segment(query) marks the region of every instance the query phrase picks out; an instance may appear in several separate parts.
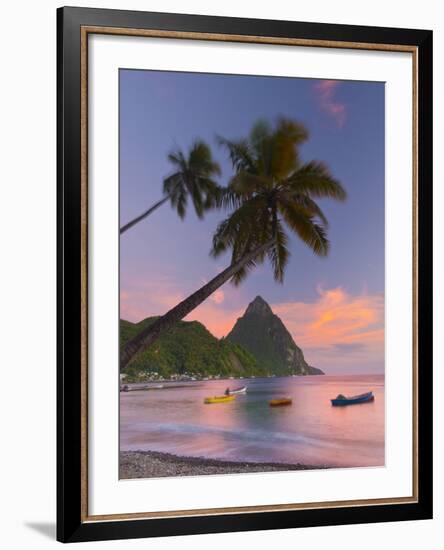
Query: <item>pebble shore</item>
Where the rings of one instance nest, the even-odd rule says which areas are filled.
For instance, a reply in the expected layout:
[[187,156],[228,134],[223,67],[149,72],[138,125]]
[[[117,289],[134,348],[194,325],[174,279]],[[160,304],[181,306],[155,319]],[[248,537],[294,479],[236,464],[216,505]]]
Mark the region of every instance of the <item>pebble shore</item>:
[[152,451],[121,451],[120,456],[120,479],[149,478],[184,476],[263,472],[280,471],[322,469],[328,466],[313,466],[298,464],[266,463],[240,462],[225,461],[198,457],[191,457],[177,456],[172,454]]

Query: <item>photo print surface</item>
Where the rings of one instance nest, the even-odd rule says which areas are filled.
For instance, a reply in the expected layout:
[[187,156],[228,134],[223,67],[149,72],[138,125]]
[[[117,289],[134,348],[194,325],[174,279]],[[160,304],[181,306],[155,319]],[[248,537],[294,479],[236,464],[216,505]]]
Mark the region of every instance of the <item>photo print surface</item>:
[[325,468],[374,467],[385,465],[384,398],[384,83],[372,82],[174,72],[121,69],[119,73],[120,257],[120,479],[147,478]]

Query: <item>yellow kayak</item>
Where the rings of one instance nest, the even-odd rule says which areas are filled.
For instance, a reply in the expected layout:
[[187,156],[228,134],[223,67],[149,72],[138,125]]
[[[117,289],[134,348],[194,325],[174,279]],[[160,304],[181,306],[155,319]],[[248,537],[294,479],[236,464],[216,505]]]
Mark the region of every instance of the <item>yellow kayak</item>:
[[204,399],[204,403],[207,404],[223,403],[232,401],[236,398],[235,397],[234,395],[224,395],[220,396],[208,397]]
[[274,407],[277,406],[284,406],[291,405],[292,403],[292,399],[290,398],[279,398],[277,399],[272,399],[269,403],[269,405]]

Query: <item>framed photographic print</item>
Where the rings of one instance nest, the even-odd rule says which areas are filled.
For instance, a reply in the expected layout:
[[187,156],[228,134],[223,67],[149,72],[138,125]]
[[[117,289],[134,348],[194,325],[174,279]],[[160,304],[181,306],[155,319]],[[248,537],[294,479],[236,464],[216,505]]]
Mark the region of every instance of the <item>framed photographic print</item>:
[[432,35],[430,31],[76,8],[58,9],[58,539],[66,542],[432,518]]

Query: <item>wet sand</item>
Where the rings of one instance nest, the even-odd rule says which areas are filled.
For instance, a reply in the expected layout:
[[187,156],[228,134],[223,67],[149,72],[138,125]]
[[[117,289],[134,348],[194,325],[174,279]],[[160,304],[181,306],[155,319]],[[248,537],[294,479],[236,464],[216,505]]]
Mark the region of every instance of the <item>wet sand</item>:
[[299,464],[240,462],[225,461],[198,457],[191,457],[177,456],[172,454],[150,451],[121,451],[120,456],[120,479],[149,478],[186,476],[263,472],[280,471],[322,469],[329,466],[314,466]]

